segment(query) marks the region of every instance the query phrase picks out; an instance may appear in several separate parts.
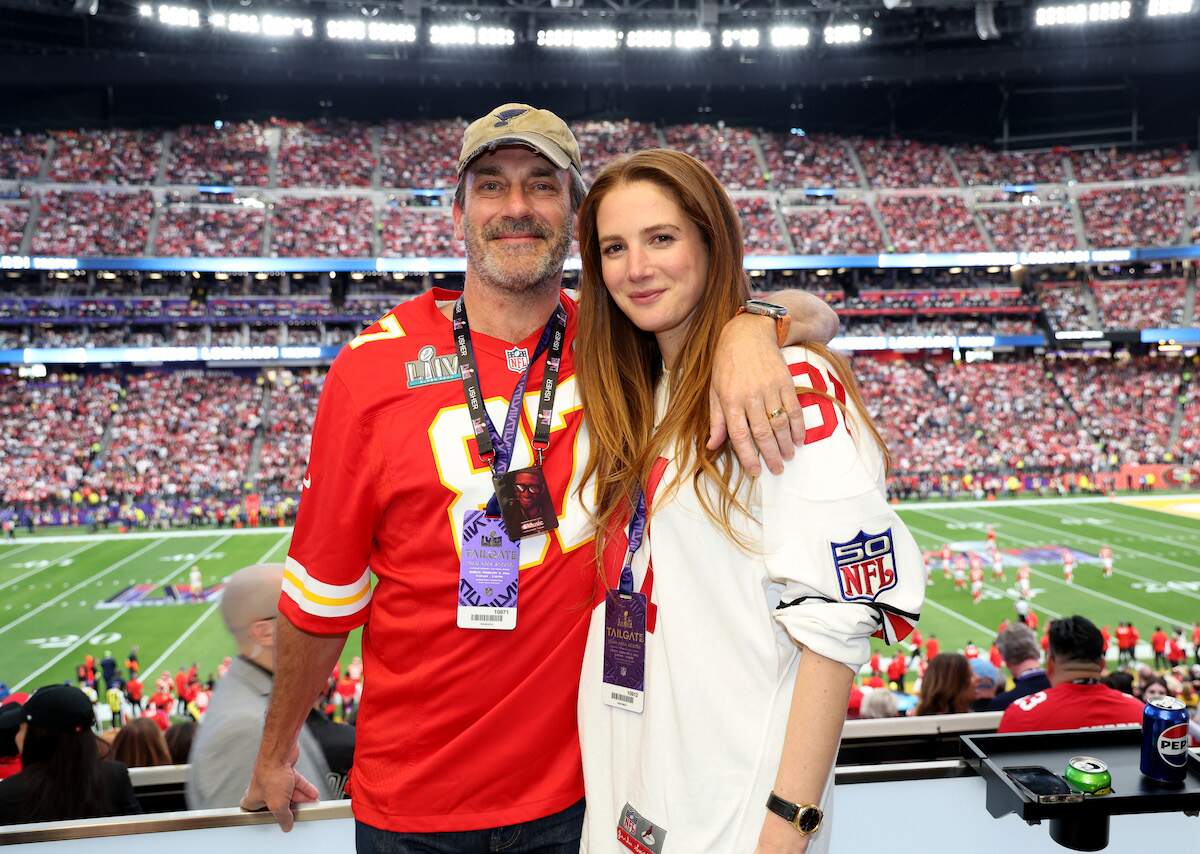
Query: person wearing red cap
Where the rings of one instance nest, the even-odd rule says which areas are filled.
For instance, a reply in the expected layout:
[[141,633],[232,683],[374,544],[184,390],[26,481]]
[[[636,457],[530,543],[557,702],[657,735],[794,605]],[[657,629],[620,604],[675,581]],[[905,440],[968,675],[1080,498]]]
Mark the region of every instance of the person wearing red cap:
[[8,704],[0,708],[0,729],[17,725],[16,743],[20,750],[23,768],[19,773],[0,781],[0,825],[77,819],[141,813],[125,764],[100,759],[97,739],[93,735],[94,711],[91,702],[81,690],[68,685],[53,685],[39,689],[22,705]]

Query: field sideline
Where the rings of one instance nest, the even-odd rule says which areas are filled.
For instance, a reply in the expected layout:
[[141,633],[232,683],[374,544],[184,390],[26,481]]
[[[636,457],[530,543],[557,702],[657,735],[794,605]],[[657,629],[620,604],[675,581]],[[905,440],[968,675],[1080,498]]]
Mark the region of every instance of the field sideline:
[[[0,679],[16,691],[74,678],[74,667],[89,653],[99,659],[107,648],[122,662],[133,643],[138,645],[145,674],[198,662],[202,676],[214,671],[219,660],[234,651],[216,612],[217,585],[232,571],[249,563],[283,561],[291,529],[258,529],[38,535],[0,543]],[[1132,619],[1145,639],[1157,627],[1189,626],[1200,618],[1200,520],[1189,514],[1200,505],[1200,495],[1156,497],[1169,503],[1156,510],[1131,504],[1141,498],[1116,499],[1085,497],[977,502],[930,502],[901,505],[897,508],[924,550],[935,551],[947,542],[957,551],[983,550],[988,524],[994,525],[1006,561],[1007,583],[992,584],[988,563],[984,599],[978,606],[942,578],[939,559],[920,626],[924,635],[937,634],[944,650],[975,642],[986,650],[1001,619],[1014,616],[1015,569],[1023,560],[1032,564],[1033,608],[1043,619],[1080,612],[1102,625]],[[197,602],[170,596],[164,585],[186,589],[188,572],[194,564],[202,568],[207,599]],[[1080,560],[1073,585],[1063,583],[1056,547],[1075,549]],[[1115,558],[1114,578],[1102,579],[1097,554],[1103,544],[1111,545]],[[360,650],[358,632],[352,636],[342,663]]]

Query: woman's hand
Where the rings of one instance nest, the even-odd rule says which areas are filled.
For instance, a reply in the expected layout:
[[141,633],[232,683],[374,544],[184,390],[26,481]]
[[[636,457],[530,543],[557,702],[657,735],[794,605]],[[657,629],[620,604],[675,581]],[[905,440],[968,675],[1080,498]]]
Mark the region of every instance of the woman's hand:
[[764,820],[763,826],[755,849],[754,854],[804,854],[808,849],[808,842],[811,837],[803,835],[781,818],[772,813],[768,812]]

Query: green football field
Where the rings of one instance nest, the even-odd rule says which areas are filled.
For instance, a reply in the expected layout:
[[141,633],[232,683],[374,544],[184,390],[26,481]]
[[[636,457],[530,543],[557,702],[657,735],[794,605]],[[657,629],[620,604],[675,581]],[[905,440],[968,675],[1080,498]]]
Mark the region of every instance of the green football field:
[[[0,679],[16,691],[73,678],[75,666],[89,653],[99,659],[107,649],[122,663],[132,644],[138,645],[144,674],[151,674],[197,662],[202,676],[214,671],[222,656],[235,652],[217,613],[216,590],[207,589],[208,601],[191,602],[181,593],[172,599],[167,588],[187,589],[189,569],[199,565],[206,589],[216,586],[232,571],[250,563],[283,561],[291,532],[271,527],[261,530],[38,536],[0,543]],[[1170,496],[1154,510],[1117,501],[1084,498],[1017,501],[906,504],[898,509],[923,549],[934,551],[947,542],[957,551],[984,550],[987,525],[993,525],[1006,561],[1007,585],[990,581],[990,562],[985,563],[985,597],[979,605],[942,578],[939,558],[920,625],[924,635],[937,634],[944,650],[958,649],[971,640],[986,650],[1001,619],[1014,616],[1015,568],[1024,561],[1032,565],[1033,608],[1043,619],[1080,613],[1103,625],[1131,619],[1146,640],[1157,625],[1190,627],[1200,616],[1200,519],[1180,514],[1200,512],[1200,496]],[[1073,585],[1063,583],[1059,550],[1073,548],[1079,560]],[[1097,552],[1106,543],[1114,550],[1114,577],[1102,579]],[[356,632],[343,655],[343,665],[360,649]]]

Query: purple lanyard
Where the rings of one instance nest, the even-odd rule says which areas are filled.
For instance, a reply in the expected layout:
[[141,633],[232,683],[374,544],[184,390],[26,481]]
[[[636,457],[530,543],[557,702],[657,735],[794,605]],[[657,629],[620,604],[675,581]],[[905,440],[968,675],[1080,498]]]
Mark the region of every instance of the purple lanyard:
[[642,544],[646,525],[646,509],[644,493],[639,489],[637,501],[628,526],[628,544],[620,578],[620,584],[619,589],[621,593],[630,594],[634,593],[634,579],[632,569],[632,564],[634,556]]

